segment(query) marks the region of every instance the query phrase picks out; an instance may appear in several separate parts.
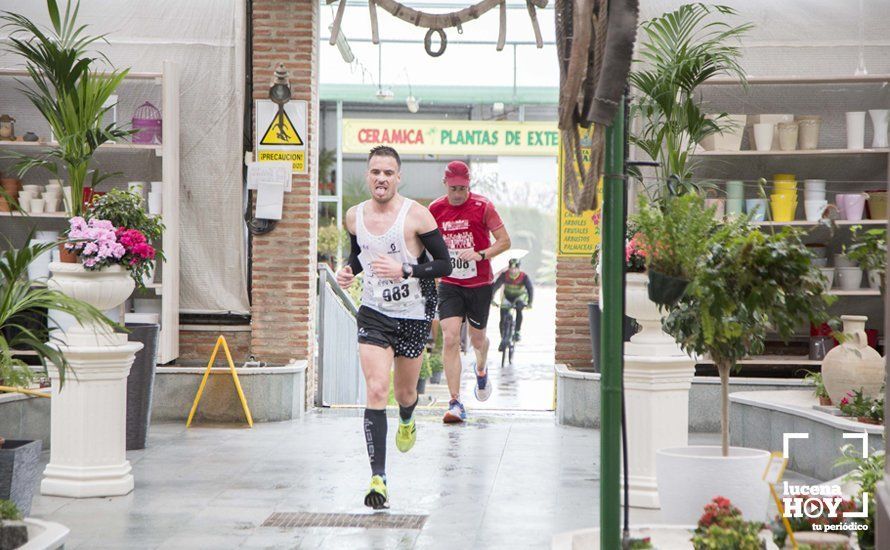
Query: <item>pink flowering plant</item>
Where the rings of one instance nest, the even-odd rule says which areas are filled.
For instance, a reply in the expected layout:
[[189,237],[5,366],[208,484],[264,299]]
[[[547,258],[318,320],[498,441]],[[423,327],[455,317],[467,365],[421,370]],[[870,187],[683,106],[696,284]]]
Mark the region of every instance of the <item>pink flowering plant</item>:
[[154,262],[164,262],[164,256],[161,250],[154,245],[162,240],[164,226],[160,218],[146,214],[141,196],[132,192],[112,188],[108,193],[94,200],[89,206],[83,218],[72,218],[66,248],[79,254],[87,269],[97,269],[114,264],[123,265],[130,273],[139,288],[144,288],[144,281],[151,272]]
[[69,220],[69,227],[65,248],[79,256],[85,268],[89,270],[99,270],[111,265],[121,265],[128,270],[138,286],[143,287],[143,277],[151,268],[151,261],[155,259],[157,253],[153,246],[148,243],[146,237],[138,230],[114,226],[110,221],[96,218],[87,220],[82,217],[74,217]]

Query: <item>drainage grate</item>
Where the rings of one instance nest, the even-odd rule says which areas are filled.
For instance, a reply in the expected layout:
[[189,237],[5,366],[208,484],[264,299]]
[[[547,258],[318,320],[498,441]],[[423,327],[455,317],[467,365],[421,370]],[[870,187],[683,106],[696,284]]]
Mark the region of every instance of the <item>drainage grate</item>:
[[352,514],[330,513],[303,513],[277,512],[269,516],[261,526],[268,527],[295,528],[304,527],[362,528],[391,529],[411,529],[418,530],[422,529],[427,519],[426,515],[388,514]]

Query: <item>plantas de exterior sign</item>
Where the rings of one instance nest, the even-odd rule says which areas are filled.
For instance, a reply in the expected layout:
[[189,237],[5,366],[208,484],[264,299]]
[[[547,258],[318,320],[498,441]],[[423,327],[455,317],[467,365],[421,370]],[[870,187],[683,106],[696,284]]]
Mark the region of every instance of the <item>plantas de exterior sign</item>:
[[394,147],[402,154],[432,154],[462,156],[468,155],[479,156],[556,156],[559,143],[559,136],[555,123],[547,122],[421,120],[343,119],[343,152],[348,153],[366,154],[375,145],[386,145]]

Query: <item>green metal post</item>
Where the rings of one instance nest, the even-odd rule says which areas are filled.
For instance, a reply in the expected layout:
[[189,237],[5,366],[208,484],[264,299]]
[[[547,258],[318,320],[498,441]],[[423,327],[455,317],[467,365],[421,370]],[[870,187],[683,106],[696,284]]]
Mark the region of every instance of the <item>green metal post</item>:
[[605,172],[604,180],[602,286],[603,321],[601,327],[601,419],[600,534],[601,550],[615,550],[621,548],[620,501],[620,434],[623,364],[624,259],[626,187],[624,183],[624,102],[620,101],[612,126],[606,129]]

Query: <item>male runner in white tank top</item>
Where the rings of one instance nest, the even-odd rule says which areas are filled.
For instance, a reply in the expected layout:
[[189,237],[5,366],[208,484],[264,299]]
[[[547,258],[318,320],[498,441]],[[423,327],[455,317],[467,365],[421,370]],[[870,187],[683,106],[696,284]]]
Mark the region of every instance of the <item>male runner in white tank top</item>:
[[424,349],[437,303],[434,279],[451,274],[449,253],[432,215],[425,207],[398,194],[401,161],[398,153],[390,147],[378,146],[371,150],[368,162],[367,183],[372,199],[348,209],[345,222],[351,241],[351,251],[348,262],[337,274],[338,285],[348,289],[358,272],[365,271],[361,304],[357,318],[360,363],[365,377],[367,392],[367,403],[364,415],[364,431],[372,472],[371,485],[365,497],[365,505],[377,509],[388,507],[385,467],[387,422],[385,409],[388,397],[391,364],[395,363],[393,383],[400,419],[395,446],[405,453],[415,444],[416,431],[413,413],[418,399],[416,388]]

